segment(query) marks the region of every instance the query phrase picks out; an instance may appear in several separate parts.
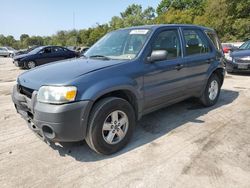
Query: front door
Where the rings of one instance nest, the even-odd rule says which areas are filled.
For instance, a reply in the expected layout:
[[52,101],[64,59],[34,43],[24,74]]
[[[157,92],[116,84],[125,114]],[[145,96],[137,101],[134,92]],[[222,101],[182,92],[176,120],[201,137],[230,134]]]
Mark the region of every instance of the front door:
[[40,65],[54,61],[54,57],[53,55],[52,48],[50,47],[46,47],[40,51],[37,58],[36,57],[36,62]]

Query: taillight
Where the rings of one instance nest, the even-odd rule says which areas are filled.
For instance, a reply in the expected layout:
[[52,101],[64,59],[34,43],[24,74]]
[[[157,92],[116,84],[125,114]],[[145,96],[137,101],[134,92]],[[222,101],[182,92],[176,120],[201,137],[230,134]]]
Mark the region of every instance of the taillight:
[[230,48],[226,47],[224,47],[223,50],[224,53],[229,53]]

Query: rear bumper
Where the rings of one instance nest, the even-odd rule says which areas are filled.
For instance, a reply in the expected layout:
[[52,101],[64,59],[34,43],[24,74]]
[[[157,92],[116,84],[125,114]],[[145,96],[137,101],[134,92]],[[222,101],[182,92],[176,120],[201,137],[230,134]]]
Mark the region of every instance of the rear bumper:
[[28,124],[29,128],[35,132],[38,136],[44,140],[50,140],[56,142],[62,142],[79,141],[84,139],[86,135],[88,115],[92,105],[92,101],[82,101],[71,103],[59,105],[48,104],[37,102],[36,99],[37,92],[35,90],[30,98],[18,92],[17,86],[14,86],[12,95],[12,99],[15,105],[17,112],[25,119]]

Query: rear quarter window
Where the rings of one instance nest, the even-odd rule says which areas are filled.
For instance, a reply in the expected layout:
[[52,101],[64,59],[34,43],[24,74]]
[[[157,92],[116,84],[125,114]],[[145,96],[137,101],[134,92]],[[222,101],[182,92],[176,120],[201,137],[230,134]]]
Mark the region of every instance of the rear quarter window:
[[210,46],[207,38],[203,32],[197,29],[184,29],[183,31],[185,42],[185,48],[186,54],[187,56],[192,55],[196,55],[203,54],[211,52],[211,46]]
[[219,40],[216,34],[212,32],[208,31],[205,32],[208,37],[211,41],[216,49],[220,51],[222,51],[221,45]]

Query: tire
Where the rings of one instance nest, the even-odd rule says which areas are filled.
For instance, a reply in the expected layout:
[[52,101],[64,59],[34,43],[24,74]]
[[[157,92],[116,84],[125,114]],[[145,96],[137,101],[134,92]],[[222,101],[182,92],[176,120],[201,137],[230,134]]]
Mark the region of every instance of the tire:
[[[101,100],[95,104],[92,111],[91,111],[86,139],[86,141],[90,148],[96,152],[101,154],[108,155],[112,154],[122,149],[129,141],[132,136],[136,121],[134,110],[132,106],[131,106],[129,102],[123,99],[114,97],[109,97]],[[115,120],[119,120],[117,122],[113,121],[113,116]],[[117,116],[114,114],[118,114]]]
[[11,54],[10,52],[9,57],[12,58],[13,56],[12,52]]
[[36,67],[36,63],[33,61],[28,61],[30,62],[25,62],[24,68],[25,67],[27,69],[31,69]]
[[221,81],[217,75],[216,74],[212,74],[209,79],[207,83],[206,87],[200,99],[201,103],[206,107],[213,106],[217,101],[219,97],[221,88]]

